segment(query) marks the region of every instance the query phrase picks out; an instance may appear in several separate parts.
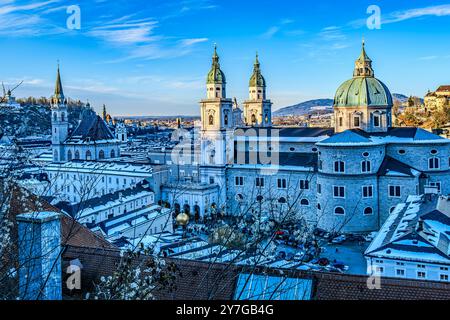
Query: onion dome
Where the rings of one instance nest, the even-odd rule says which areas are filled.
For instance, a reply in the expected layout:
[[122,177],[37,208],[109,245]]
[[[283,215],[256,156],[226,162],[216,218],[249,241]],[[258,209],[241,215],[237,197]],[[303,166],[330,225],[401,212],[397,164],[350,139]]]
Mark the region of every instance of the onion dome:
[[266,85],[266,83],[264,77],[263,77],[261,72],[260,65],[258,58],[258,54],[256,54],[256,56],[254,64],[253,73],[250,79],[249,83],[249,87],[265,87]]
[[214,46],[214,53],[212,59],[212,66],[207,76],[207,84],[225,84],[226,80],[225,76],[223,72],[220,68],[219,60],[219,56],[217,54],[217,48],[218,47]]

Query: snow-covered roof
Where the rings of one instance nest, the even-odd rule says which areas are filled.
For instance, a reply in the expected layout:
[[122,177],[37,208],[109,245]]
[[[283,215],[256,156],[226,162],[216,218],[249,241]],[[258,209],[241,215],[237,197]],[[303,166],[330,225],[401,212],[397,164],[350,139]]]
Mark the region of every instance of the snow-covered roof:
[[143,178],[151,176],[153,170],[151,165],[140,164],[120,162],[114,162],[84,161],[74,160],[61,164],[51,163],[46,166],[44,170],[48,171],[82,173],[127,176]]
[[420,128],[398,127],[400,128],[390,128],[385,132],[370,133],[359,129],[352,129],[333,135],[333,136],[318,143],[319,146],[363,146],[372,145],[395,144],[399,143],[402,144],[450,144],[450,140],[437,135]]
[[414,261],[427,263],[450,264],[450,199],[444,196],[430,195],[423,195],[421,196],[410,196],[405,203],[398,204],[395,209],[390,215],[364,254],[373,257]]

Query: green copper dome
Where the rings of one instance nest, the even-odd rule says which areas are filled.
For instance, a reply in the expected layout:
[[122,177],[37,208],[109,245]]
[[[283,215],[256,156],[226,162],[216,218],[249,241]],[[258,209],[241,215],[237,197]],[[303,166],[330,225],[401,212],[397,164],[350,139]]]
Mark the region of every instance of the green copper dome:
[[260,68],[260,64],[258,58],[258,54],[256,54],[256,57],[254,65],[253,73],[249,81],[249,87],[265,87],[266,85],[266,83],[264,78],[262,75]]
[[341,107],[375,106],[392,106],[393,104],[391,93],[385,84],[373,77],[355,77],[343,83],[337,90],[334,101],[334,106]]
[[219,58],[217,54],[216,45],[214,48],[214,52],[212,60],[212,66],[207,76],[207,84],[225,84],[226,80],[225,75],[221,69],[220,70]]
[[344,82],[337,90],[334,101],[334,107],[351,107],[366,106],[391,107],[393,104],[392,96],[389,90],[385,84],[374,77],[374,73],[372,67],[372,62],[366,53],[363,41],[362,51],[355,63],[355,68],[353,78]]

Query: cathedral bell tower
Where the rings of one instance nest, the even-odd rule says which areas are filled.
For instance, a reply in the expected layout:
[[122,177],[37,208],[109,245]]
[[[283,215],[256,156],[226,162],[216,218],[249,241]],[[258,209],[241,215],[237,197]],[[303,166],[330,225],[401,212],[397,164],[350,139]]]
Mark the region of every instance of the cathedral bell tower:
[[234,126],[233,111],[233,103],[231,99],[226,98],[226,82],[225,75],[220,68],[219,59],[215,45],[212,60],[212,65],[207,77],[207,81],[206,86],[207,90],[206,99],[201,100],[200,104],[201,110],[202,164],[207,165],[213,165],[222,166],[227,164],[228,158],[227,143],[229,135],[232,134]]
[[64,143],[68,136],[68,126],[69,128],[68,117],[67,102],[64,96],[60,73],[60,68],[58,63],[57,75],[54,95],[51,99],[51,108],[52,138],[53,160],[55,162],[64,162],[65,160]]
[[258,54],[256,54],[253,71],[252,75],[249,82],[249,99],[244,102],[244,117],[245,125],[249,126],[270,127],[272,123],[271,122],[271,108],[272,104],[271,101],[266,98],[266,83],[264,78],[261,72]]

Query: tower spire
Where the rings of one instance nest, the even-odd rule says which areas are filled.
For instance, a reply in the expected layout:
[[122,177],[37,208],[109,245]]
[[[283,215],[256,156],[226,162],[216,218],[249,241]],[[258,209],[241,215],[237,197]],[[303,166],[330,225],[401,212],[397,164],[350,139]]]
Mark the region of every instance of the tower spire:
[[57,73],[55,89],[54,98],[57,103],[64,103],[64,96],[62,84],[61,80],[60,71],[59,61],[58,59]]
[[355,64],[354,75],[353,73],[354,77],[374,77],[374,72],[372,66],[372,61],[367,54],[365,48],[365,41],[363,36],[362,41],[362,46],[360,55],[356,61]]

